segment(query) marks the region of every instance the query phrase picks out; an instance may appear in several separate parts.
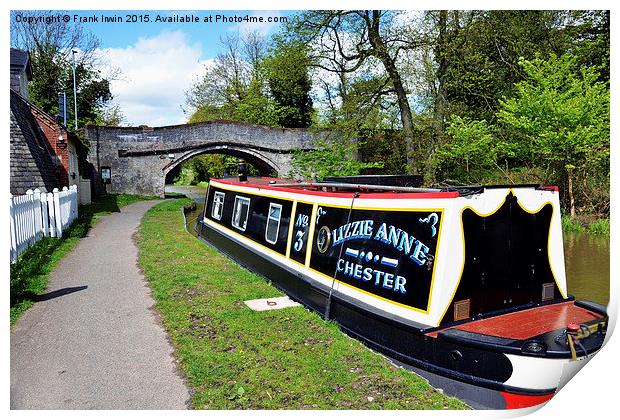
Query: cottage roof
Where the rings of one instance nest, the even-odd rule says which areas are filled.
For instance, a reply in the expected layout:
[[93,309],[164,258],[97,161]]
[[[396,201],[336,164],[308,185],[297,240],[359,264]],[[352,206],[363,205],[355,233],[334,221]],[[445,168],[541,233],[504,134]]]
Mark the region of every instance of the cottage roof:
[[21,71],[25,71],[28,80],[32,80],[33,75],[30,57],[30,52],[23,50],[14,48],[10,48],[10,65],[12,70],[17,69]]
[[48,144],[41,131],[33,114],[30,104],[15,91],[10,90],[10,189],[12,194],[24,194],[27,189],[36,188],[49,191],[59,186],[53,152],[49,148]]

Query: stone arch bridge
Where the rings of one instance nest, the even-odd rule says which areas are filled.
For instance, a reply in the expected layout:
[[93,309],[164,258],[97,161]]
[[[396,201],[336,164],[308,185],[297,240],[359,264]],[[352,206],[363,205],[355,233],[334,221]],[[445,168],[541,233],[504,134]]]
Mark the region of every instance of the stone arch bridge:
[[100,181],[101,168],[111,168],[111,182],[106,192],[164,196],[165,177],[172,169],[191,157],[206,153],[221,153],[243,158],[254,166],[264,175],[275,172],[280,176],[286,176],[291,168],[292,153],[296,149],[311,149],[319,134],[305,129],[277,129],[242,123],[221,121],[160,127],[114,127],[92,126],[86,127],[86,135],[90,143],[90,147],[87,159],[92,166],[94,182],[97,194],[103,190]]

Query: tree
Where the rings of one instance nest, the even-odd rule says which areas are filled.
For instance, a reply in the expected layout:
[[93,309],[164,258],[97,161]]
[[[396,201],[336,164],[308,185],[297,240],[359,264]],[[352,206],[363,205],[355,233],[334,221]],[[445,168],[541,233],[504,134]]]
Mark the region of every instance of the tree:
[[[434,156],[439,151],[445,152],[456,139],[448,123],[453,114],[472,121],[486,120],[489,126],[495,126],[501,98],[513,96],[515,84],[527,77],[519,64],[520,58],[533,59],[538,55],[543,58],[569,51],[577,57],[580,65],[597,66],[602,76],[608,73],[608,30],[608,17],[604,11],[454,11],[426,11],[421,30],[428,34],[431,41],[427,47],[422,47],[423,55],[418,68],[404,70],[418,83],[411,83],[423,97],[423,109],[417,112],[416,128],[427,137],[425,178],[429,181],[442,176],[459,179],[468,171],[456,162],[451,166],[455,172],[448,174],[445,166],[436,164],[447,156]],[[541,173],[534,166],[530,148],[523,142],[506,143],[512,150],[505,150],[501,157],[504,161],[496,169],[510,179],[515,174],[505,170],[509,164],[515,168],[522,168],[524,172]],[[486,172],[489,177],[497,180],[490,167],[488,171],[478,171],[478,177]],[[498,130],[498,134],[508,137],[519,134]],[[425,83],[429,89],[420,89]]]
[[567,45],[564,50],[570,51],[577,59],[577,64],[581,66],[594,67],[599,71],[600,76],[599,80],[609,82],[610,72],[610,10],[586,10],[584,11],[570,11],[565,13],[564,18],[563,26],[561,30],[565,37]]
[[248,86],[246,96],[240,101],[235,104],[231,109],[230,114],[233,120],[272,127],[281,127],[284,120],[283,114],[274,102],[264,91],[264,83],[261,79],[253,78]]
[[197,81],[186,93],[186,102],[195,110],[189,118],[189,122],[201,122],[220,119],[244,122],[275,127],[281,126],[279,122],[281,117],[272,98],[267,94],[267,83],[263,66],[266,44],[266,40],[254,32],[244,37],[237,35],[228,35],[220,40],[224,51],[216,56],[215,62],[206,67],[204,76]]
[[519,58],[532,59],[537,54],[561,53],[565,44],[562,32],[559,30],[562,12],[552,11],[522,11],[497,10],[493,11],[449,11],[427,12],[435,31],[434,46],[435,67],[437,72],[437,87],[433,101],[438,113],[448,118],[451,113],[479,120],[484,119],[491,123],[495,122],[495,115],[499,107],[499,99],[511,95],[515,84],[523,79],[524,75],[519,66]]
[[442,168],[444,172],[449,172],[451,178],[465,184],[481,182],[489,172],[497,167],[498,158],[501,152],[501,146],[498,142],[494,127],[483,120],[472,120],[453,115],[447,128],[448,134],[452,137],[452,141],[447,143],[440,148],[433,160],[434,165]]
[[313,150],[298,150],[294,152],[292,159],[293,170],[289,176],[299,179],[313,179],[322,180],[328,176],[340,176],[357,175],[364,169],[381,167],[382,163],[365,163],[355,158],[357,145],[351,142],[345,142],[333,139],[324,139],[316,142]]
[[125,123],[125,116],[118,104],[107,104],[107,106],[103,107],[100,111],[95,122],[97,125],[118,127]]
[[223,52],[219,53],[212,64],[206,65],[204,76],[197,81],[186,93],[186,100],[189,105],[196,109],[207,106],[215,106],[223,108],[233,106],[245,98],[252,75],[252,68],[251,61],[254,57],[246,54],[253,49],[247,45],[245,39],[240,38],[238,34],[224,36],[219,42],[223,48]]
[[500,101],[502,109],[498,113],[499,120],[522,133],[540,164],[549,163],[563,173],[567,178],[570,215],[575,217],[574,173],[602,155],[609,155],[609,115],[610,95],[605,82],[598,81],[600,74],[591,67],[578,67],[575,56],[566,54],[559,57],[552,55],[547,61],[540,58],[529,60],[521,60],[520,65],[526,75],[526,80],[516,84],[516,93],[514,97]]
[[[194,185],[200,182],[207,182],[212,178],[219,178],[237,174],[238,166],[238,158],[229,155],[217,154],[203,154],[191,158],[183,162],[171,170],[167,177],[167,182],[171,181],[179,185]],[[246,161],[247,171],[249,176],[257,176],[261,173],[250,163]]]
[[188,118],[188,123],[197,123],[218,120],[223,120],[230,119],[230,115],[229,110],[224,108],[220,106],[208,104],[203,104],[198,107]]
[[[110,89],[110,81],[102,77],[100,71],[80,63],[76,68],[77,101],[79,126],[82,127],[88,123],[95,123],[104,115],[106,104],[113,99]],[[66,96],[68,101],[73,100],[73,91]]]
[[410,171],[417,173],[419,167],[416,156],[420,157],[414,137],[413,119],[405,82],[398,67],[398,62],[402,52],[418,48],[425,41],[412,33],[412,25],[399,25],[396,19],[398,12],[373,10],[363,10],[361,11],[310,11],[302,13],[289,27],[289,33],[301,43],[310,45],[313,50],[313,65],[323,70],[337,74],[342,78],[348,74],[352,74],[371,63],[376,63],[382,66],[395,96],[407,151],[407,161]]
[[[34,77],[29,86],[30,100],[51,115],[58,115],[58,92],[67,92],[67,102],[73,104],[73,50],[77,50],[76,59],[76,80],[78,95],[78,115],[80,125],[96,121],[101,110],[112,97],[109,87],[109,81],[101,75],[97,68],[96,50],[99,45],[98,40],[91,34],[85,31],[82,25],[51,18],[57,18],[57,12],[22,11],[12,12],[11,27],[11,46],[30,51]],[[19,23],[13,16],[18,12],[23,17]]]
[[262,64],[268,84],[270,93],[278,110],[277,126],[293,128],[306,128],[310,126],[312,117],[312,101],[310,94],[312,83],[308,74],[309,60],[306,46],[297,44],[287,44],[280,42],[270,52],[269,56],[265,58]]
[[213,64],[206,68],[204,77],[197,81],[187,93],[187,103],[195,109],[188,121],[195,122],[217,119],[225,119],[274,127],[306,128],[310,126],[312,115],[312,101],[310,97],[311,82],[308,73],[308,59],[304,47],[299,45],[291,45],[279,42],[266,54],[267,42],[257,34],[250,34],[243,37],[235,35],[222,38],[223,53],[219,53]]
[[189,166],[193,171],[195,183],[203,181],[209,181],[210,178],[223,178],[225,175],[236,174],[238,165],[238,159],[232,156],[217,154],[205,154],[193,158],[183,163],[183,166]]

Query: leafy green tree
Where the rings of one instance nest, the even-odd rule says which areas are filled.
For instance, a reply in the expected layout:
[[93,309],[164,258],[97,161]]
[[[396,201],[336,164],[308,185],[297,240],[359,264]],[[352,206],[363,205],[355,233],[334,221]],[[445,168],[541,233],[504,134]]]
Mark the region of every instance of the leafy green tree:
[[566,38],[567,46],[564,48],[576,57],[578,65],[596,68],[600,74],[599,80],[609,82],[610,70],[610,10],[581,10],[579,11],[571,11],[565,12],[565,22],[562,32]]
[[[390,86],[385,77],[368,77],[364,78],[343,78],[338,89],[339,105],[332,103],[324,118],[316,124],[319,128],[336,133],[341,141],[355,149],[358,160],[368,163],[379,163],[362,169],[381,169],[383,173],[394,173],[398,174],[407,173],[407,152],[398,114],[398,108],[389,98]],[[325,85],[325,91],[329,92],[330,88]],[[334,103],[336,98],[331,98]]]
[[491,11],[448,11],[428,12],[432,24],[432,28],[437,34],[433,44],[436,61],[436,89],[434,93],[433,103],[447,120],[451,113],[493,123],[502,97],[511,95],[515,84],[523,79],[524,75],[519,65],[519,57],[532,58],[537,54],[561,53],[565,45],[564,36],[560,29],[562,12],[555,11],[509,10],[495,10]]
[[296,128],[308,128],[312,121],[312,101],[310,94],[312,83],[308,71],[310,62],[306,46],[297,44],[287,44],[279,42],[262,64],[268,83],[270,94],[274,101],[278,116],[276,124],[283,127]]
[[346,10],[344,11],[309,11],[299,14],[288,28],[289,36],[310,48],[313,66],[322,70],[335,74],[342,79],[363,69],[382,72],[388,82],[395,100],[406,146],[407,168],[415,174],[419,168],[420,150],[418,142],[414,137],[414,123],[406,81],[403,74],[400,61],[407,51],[416,50],[423,41],[423,35],[418,34],[413,25],[401,22],[400,12],[380,10]]
[[359,137],[363,139],[363,144],[358,147],[358,151],[359,159],[363,162],[380,162],[383,166],[378,166],[372,170],[365,170],[364,173],[397,174],[403,174],[407,172],[406,152],[401,130],[389,129],[374,129],[366,131],[362,130]]
[[317,142],[313,150],[299,150],[294,152],[292,160],[293,169],[290,176],[299,179],[311,179],[322,180],[328,176],[339,176],[358,175],[362,170],[381,167],[383,163],[368,163],[360,161],[356,158],[357,146],[354,142],[329,139],[324,139]]
[[246,96],[233,107],[231,107],[230,114],[233,120],[272,127],[281,127],[282,114],[276,103],[268,96],[264,92],[263,82],[257,78],[253,78],[248,86]]
[[531,60],[521,60],[520,64],[527,77],[525,81],[517,83],[515,97],[500,101],[502,109],[497,113],[500,120],[521,133],[530,146],[540,165],[551,164],[567,178],[570,215],[575,216],[574,174],[602,155],[609,155],[609,110],[610,100],[609,91],[605,83],[598,80],[600,75],[594,68],[576,66],[576,57],[566,54],[559,57],[552,55],[547,61],[539,58]]
[[447,128],[447,132],[453,140],[439,149],[434,157],[434,165],[439,167],[443,173],[449,173],[451,179],[464,183],[479,183],[493,170],[497,167],[498,156],[501,152],[495,133],[495,128],[484,120],[474,120],[453,115]]
[[116,126],[114,127],[122,126],[126,120],[125,116],[123,112],[118,104],[107,104],[107,106],[103,107],[100,111],[95,122],[96,125],[107,126]]
[[[11,17],[11,47],[30,51],[34,77],[29,84],[29,93],[31,101],[51,115],[58,115],[58,92],[66,92],[68,105],[73,105],[73,50],[79,51],[76,55],[76,80],[78,96],[78,122],[80,126],[97,121],[106,105],[112,98],[109,82],[97,69],[98,64],[95,52],[99,45],[98,40],[91,34],[85,31],[82,25],[74,23],[55,20],[46,23],[46,18],[57,17],[57,12],[31,11],[14,11]],[[18,12],[24,18],[20,23],[14,17]],[[25,21],[28,17],[35,19],[34,23]],[[69,106],[71,114],[74,106]],[[73,124],[68,124],[71,129]]]
[[236,175],[238,160],[232,156],[219,154],[205,154],[193,158],[188,161],[189,165],[193,170],[195,181],[195,183],[202,181],[207,181],[211,178],[220,178],[226,175]]
[[230,114],[230,109],[220,106],[209,104],[203,104],[198,107],[188,118],[188,123],[197,123],[218,120],[222,120],[231,119]]
[[271,126],[279,126],[280,115],[277,111],[275,103],[268,93],[267,84],[262,65],[265,53],[265,40],[257,34],[250,34],[244,37],[236,35],[230,35],[221,39],[222,52],[218,54],[214,63],[205,69],[205,74],[186,93],[186,98],[188,105],[195,109],[189,119],[191,123],[222,119]]
[[[78,126],[81,127],[89,123],[96,123],[105,113],[106,106],[113,98],[110,88],[110,81],[102,77],[100,71],[80,63],[76,68],[77,101],[78,113]],[[73,91],[67,94],[67,99],[69,103],[73,103]]]
[[308,73],[308,59],[303,46],[290,45],[280,42],[266,55],[266,41],[255,33],[244,37],[230,36],[222,39],[223,52],[218,55],[214,64],[207,68],[204,76],[195,83],[187,93],[187,103],[195,109],[188,122],[199,122],[220,119],[244,122],[274,127],[285,127],[304,128],[310,126],[312,114],[312,101],[310,97],[311,82]]
[[204,75],[196,81],[186,93],[186,102],[195,109],[212,106],[230,110],[234,105],[245,98],[252,75],[252,57],[245,53],[250,49],[247,44],[248,40],[237,35],[228,35],[220,39],[220,43],[222,50],[211,64],[206,66]]
[[[179,185],[194,185],[200,182],[208,181],[212,178],[221,178],[225,176],[234,176],[237,174],[238,162],[238,158],[229,155],[217,154],[205,154],[193,157],[183,162],[172,170],[167,179]],[[247,163],[248,175],[253,176],[259,175],[258,170],[249,163]]]

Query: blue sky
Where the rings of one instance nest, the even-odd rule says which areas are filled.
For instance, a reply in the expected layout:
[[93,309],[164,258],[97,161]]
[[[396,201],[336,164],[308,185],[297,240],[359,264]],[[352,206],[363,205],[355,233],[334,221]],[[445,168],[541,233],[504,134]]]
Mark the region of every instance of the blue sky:
[[[218,48],[218,40],[221,35],[247,27],[261,27],[257,25],[215,22],[216,14],[230,17],[234,15],[242,17],[247,15],[251,17],[259,13],[266,17],[270,15],[289,17],[293,15],[295,11],[254,11],[250,10],[236,11],[172,11],[168,10],[158,11],[149,10],[121,11],[111,11],[95,10],[93,11],[70,11],[69,14],[87,17],[93,15],[98,17],[105,16],[120,16],[125,20],[126,15],[136,15],[139,21],[139,16],[147,14],[152,21],[157,15],[166,16],[176,15],[181,16],[191,15],[200,18],[201,23],[157,23],[153,22],[145,23],[84,23],[83,25],[100,39],[102,47],[107,48],[124,47],[136,42],[139,38],[152,37],[158,34],[163,30],[174,31],[184,31],[190,40],[199,42],[203,45],[204,58],[214,57]],[[270,34],[278,29],[278,24],[266,25],[262,26]],[[203,18],[213,15],[213,23],[203,23]]]
[[[99,23],[83,22],[84,29],[95,35],[100,41],[101,64],[104,75],[113,69],[119,70],[119,76],[112,81],[111,88],[115,104],[119,104],[126,118],[125,123],[133,125],[146,124],[152,126],[171,125],[186,122],[188,115],[182,111],[185,107],[185,93],[194,81],[204,73],[204,67],[210,63],[220,50],[219,40],[222,35],[238,32],[242,34],[251,31],[256,31],[268,36],[278,31],[281,23],[228,23],[216,22],[216,15],[248,17],[290,17],[295,13],[291,11],[131,11],[98,11],[67,11],[73,20],[73,14],[82,17],[97,16]],[[198,17],[199,23],[169,23],[153,22],[158,15],[165,17],[190,15]],[[102,23],[102,16],[110,17],[118,15],[124,20],[120,23]],[[127,15],[135,15],[137,22],[127,23]],[[205,23],[204,18],[212,15],[212,22]],[[144,22],[144,15],[148,15],[149,23]]]

